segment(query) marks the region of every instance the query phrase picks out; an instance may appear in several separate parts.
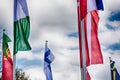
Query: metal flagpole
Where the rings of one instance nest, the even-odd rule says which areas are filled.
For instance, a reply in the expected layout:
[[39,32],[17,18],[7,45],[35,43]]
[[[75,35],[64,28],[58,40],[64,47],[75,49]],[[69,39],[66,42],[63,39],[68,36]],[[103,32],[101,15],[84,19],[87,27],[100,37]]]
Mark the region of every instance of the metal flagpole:
[[[14,43],[13,45],[13,80],[16,80],[16,54],[14,54]],[[15,7],[16,3],[15,5],[16,2],[14,2],[18,0],[14,0],[13,5],[14,3],[13,7],[14,5],[14,9],[13,12],[14,10],[13,14],[14,12],[13,17],[13,21],[14,19],[15,15],[14,17],[15,11]],[[13,25],[14,25],[14,24],[13,23]],[[14,35],[14,34],[13,33],[13,35]]]
[[2,80],[2,65],[3,57],[2,44],[3,32],[2,28],[0,26],[0,52],[1,58],[0,62],[1,64],[0,63],[1,67],[0,71],[1,75],[1,80]]
[[111,67],[111,61],[110,63],[111,57],[109,57],[110,67],[111,76],[111,80],[112,80],[112,76]]
[[45,43],[46,41],[46,48],[47,46],[48,41],[46,39]]
[[[2,66],[3,64],[3,48],[2,51],[2,56],[1,54],[2,58]],[[2,38],[3,38],[3,33],[5,33],[5,29],[3,29]],[[3,66],[2,69],[3,71]],[[2,40],[3,43],[3,39]],[[3,47],[3,44],[2,45]],[[1,78],[2,80],[2,77]]]
[[[77,6],[78,20],[78,26],[79,40],[79,47],[80,45],[81,42],[82,44],[81,43],[82,47],[81,45],[82,49],[81,47],[82,51],[82,62],[81,75],[81,80],[86,80],[86,57],[85,52],[86,54],[85,49],[85,42],[84,38],[85,40],[84,33],[84,23],[85,22],[81,21],[80,14],[80,0],[77,0]],[[80,37],[80,36],[81,36],[82,37]],[[80,39],[81,38],[81,41]],[[80,53],[81,53],[81,52],[80,51]],[[80,48],[79,48],[79,49],[80,49]]]
[[83,76],[83,80],[86,80],[86,55],[85,46],[85,42],[84,38],[85,40],[84,36],[85,38],[84,33],[84,22],[81,21],[81,32],[82,36],[81,34],[82,38],[82,63],[83,67],[82,68]]
[[15,71],[16,67],[16,55],[13,54],[13,80],[16,80],[16,74],[15,76],[16,73],[16,69]]

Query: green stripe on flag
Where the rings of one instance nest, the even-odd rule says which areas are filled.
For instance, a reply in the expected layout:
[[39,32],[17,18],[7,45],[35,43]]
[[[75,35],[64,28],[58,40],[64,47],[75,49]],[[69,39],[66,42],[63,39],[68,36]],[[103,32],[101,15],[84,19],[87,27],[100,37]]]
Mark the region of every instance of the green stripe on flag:
[[31,50],[30,43],[29,45],[28,39],[30,31],[30,23],[29,16],[26,17],[21,19],[19,19],[19,20],[14,22],[14,55],[19,51],[24,51]]
[[4,32],[3,35],[3,39],[2,46],[3,54],[4,56],[8,56],[7,51],[5,50],[7,50],[9,46],[8,47],[8,42],[11,42],[11,40]]

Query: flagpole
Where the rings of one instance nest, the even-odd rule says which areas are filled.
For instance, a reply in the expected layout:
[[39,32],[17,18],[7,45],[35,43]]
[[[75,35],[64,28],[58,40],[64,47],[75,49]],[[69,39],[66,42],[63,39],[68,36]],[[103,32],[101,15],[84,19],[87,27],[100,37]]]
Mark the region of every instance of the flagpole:
[[86,80],[86,57],[85,46],[85,42],[84,38],[85,40],[84,35],[84,25],[82,21],[81,23],[81,32],[82,36],[81,34],[82,40],[82,70],[83,80]]
[[[16,80],[16,54],[14,54],[14,47],[15,47],[13,42],[13,80]],[[13,7],[14,5],[14,9],[13,12],[14,10],[13,14],[14,12],[13,17],[14,15],[13,19],[14,21],[15,15],[14,17],[15,12],[15,8],[16,4],[15,4],[17,0],[14,0],[13,5],[14,3]],[[13,23],[13,25],[14,25],[14,24]],[[13,31],[14,33],[14,30]],[[13,33],[13,35],[14,35],[14,34]]]
[[[1,54],[1,58],[2,58],[1,63],[2,64],[1,68],[2,67],[2,69],[1,70],[3,71],[3,49]],[[2,38],[3,38],[3,34],[5,32],[5,29],[3,29]],[[2,75],[1,75],[1,80],[2,80]],[[2,42],[3,42],[3,39],[2,39]],[[3,46],[3,45],[2,45]],[[1,48],[2,49],[2,48]]]
[[[85,44],[84,40],[85,42],[84,38],[85,40],[84,35],[84,24],[81,24],[84,22],[81,22],[80,11],[80,2],[81,1],[77,0],[77,6],[78,20],[78,26],[79,40],[79,51],[80,49],[80,45],[82,45],[81,48],[82,46],[81,50],[82,48],[82,52],[80,51],[78,52],[82,53],[82,57],[81,55],[82,59],[82,63],[81,74],[81,80],[86,80],[86,61],[85,48]],[[82,40],[80,40],[81,37]]]
[[84,36],[85,38],[84,33],[84,24],[82,24],[84,22],[81,22],[81,31],[82,33],[81,32],[82,36],[82,59],[83,71],[82,69],[83,73],[83,80],[86,80],[86,57],[85,46],[85,42],[84,38],[85,40]]
[[13,80],[16,80],[16,74],[15,76],[16,72],[15,70],[16,66],[16,55],[13,54]]
[[45,44],[45,52],[47,48],[47,45],[48,41],[46,39]]
[[45,43],[46,41],[46,48],[47,46],[48,41],[46,39]]
[[[109,59],[110,65],[111,65],[111,61],[110,63],[111,58],[110,56]],[[110,66],[110,70],[111,74],[112,75],[111,69],[111,66]],[[111,75],[111,79],[112,80],[112,77]]]
[[[3,39],[2,40],[0,40],[1,45],[0,43],[1,47],[1,65],[2,63],[1,69],[1,73],[2,71],[3,67],[2,69],[3,63],[3,53],[2,48],[3,44],[2,46]],[[5,29],[3,29],[2,38],[3,38],[3,33],[5,32]],[[1,80],[2,80],[2,72],[1,74]]]

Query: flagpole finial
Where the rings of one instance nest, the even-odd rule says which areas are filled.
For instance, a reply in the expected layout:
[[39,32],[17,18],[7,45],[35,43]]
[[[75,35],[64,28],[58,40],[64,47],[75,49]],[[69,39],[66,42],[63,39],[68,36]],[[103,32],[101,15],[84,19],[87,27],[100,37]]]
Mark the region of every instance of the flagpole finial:
[[111,57],[108,58],[111,60]]
[[48,41],[46,39],[45,43],[46,41],[45,45],[47,48],[47,43]]
[[48,42],[46,39],[46,44]]

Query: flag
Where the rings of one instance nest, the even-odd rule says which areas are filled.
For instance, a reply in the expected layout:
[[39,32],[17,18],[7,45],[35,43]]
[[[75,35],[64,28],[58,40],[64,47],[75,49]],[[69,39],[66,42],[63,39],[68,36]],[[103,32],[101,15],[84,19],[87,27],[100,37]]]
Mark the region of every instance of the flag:
[[110,80],[120,80],[120,76],[115,66],[115,61],[112,61],[110,58],[110,64],[111,76],[112,79]]
[[2,48],[3,52],[2,65],[2,80],[12,80],[12,74],[13,68],[13,64],[10,52],[8,44],[8,42],[11,42],[11,40],[7,35],[3,33],[3,37]]
[[89,74],[87,68],[86,70],[86,78],[87,76],[86,80],[91,80],[91,78]]
[[80,5],[80,12],[81,20],[86,17],[86,16],[90,11],[97,10],[104,10],[103,3],[103,1],[101,0],[79,0],[77,1],[81,3],[79,3]]
[[98,38],[98,25],[99,19],[98,10],[104,10],[104,9],[103,5],[102,0],[78,0],[78,25],[79,37],[80,53],[80,58],[81,68],[83,67],[82,64],[82,59],[83,61],[82,55],[83,57],[82,53],[82,49],[83,47],[85,48],[86,66],[89,66],[91,64],[98,64],[103,63],[103,58],[101,50],[100,45]]
[[53,61],[55,57],[54,56],[51,51],[47,46],[47,42],[45,48],[44,61],[44,72],[46,76],[46,80],[53,80],[51,66],[50,65]]
[[30,21],[28,9],[26,0],[14,0],[14,56],[18,51],[22,51],[31,50],[31,47],[28,41],[29,36],[30,32]]

